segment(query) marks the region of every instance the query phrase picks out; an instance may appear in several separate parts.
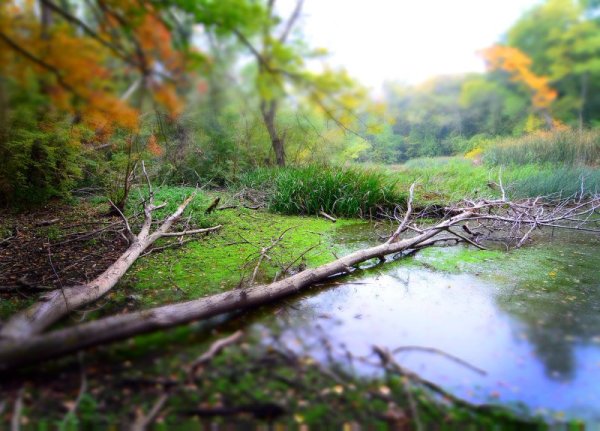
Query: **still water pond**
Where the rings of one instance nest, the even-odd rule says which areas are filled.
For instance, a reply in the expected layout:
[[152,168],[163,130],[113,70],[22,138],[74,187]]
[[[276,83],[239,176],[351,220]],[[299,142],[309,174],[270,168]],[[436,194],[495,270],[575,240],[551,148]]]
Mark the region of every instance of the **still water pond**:
[[[338,347],[342,345],[354,354],[369,356],[374,344],[391,348],[414,346],[438,349],[462,359],[482,370],[476,372],[439,354],[416,349],[403,350],[394,356],[399,363],[470,401],[501,403],[552,419],[577,418],[600,424],[600,239],[596,236],[560,233],[553,237],[537,238],[536,245],[510,252],[469,250],[465,247],[429,249],[412,258],[373,268],[326,289],[293,300],[283,312],[263,314],[253,326],[256,331],[277,328],[292,347],[311,349],[313,354],[320,354],[317,340],[324,336]],[[351,250],[370,243],[371,228],[340,230],[338,240]],[[368,374],[368,368],[359,366],[358,370]]]

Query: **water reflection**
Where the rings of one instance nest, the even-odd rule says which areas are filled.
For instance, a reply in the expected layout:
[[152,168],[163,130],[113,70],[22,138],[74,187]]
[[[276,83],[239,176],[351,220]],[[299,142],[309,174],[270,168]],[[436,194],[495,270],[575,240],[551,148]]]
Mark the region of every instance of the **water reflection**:
[[[319,351],[321,333],[338,346],[343,345],[355,355],[368,356],[374,344],[392,348],[411,345],[437,348],[456,356],[486,371],[483,376],[440,355],[419,351],[404,351],[395,356],[399,362],[426,378],[453,389],[456,394],[474,402],[496,401],[528,407],[532,412],[551,410],[563,412],[568,416],[600,421],[600,297],[599,272],[593,244],[574,241],[557,246],[543,245],[514,253],[490,266],[460,274],[449,274],[409,264],[394,265],[384,273],[351,280],[347,283],[298,300],[284,312],[263,320],[262,325],[279,327],[291,346],[308,346],[314,349],[313,353],[324,358],[327,352]],[[366,373],[370,371],[363,366],[360,370]],[[484,276],[473,275],[484,271]]]

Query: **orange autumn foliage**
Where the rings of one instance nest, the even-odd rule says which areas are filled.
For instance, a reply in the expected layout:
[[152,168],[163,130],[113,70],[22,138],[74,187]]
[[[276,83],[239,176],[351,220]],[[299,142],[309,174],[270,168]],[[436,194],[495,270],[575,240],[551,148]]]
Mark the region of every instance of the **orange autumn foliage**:
[[165,107],[170,114],[173,118],[178,116],[182,113],[184,106],[181,100],[177,95],[174,85],[163,83],[154,86],[153,90],[153,94],[156,101],[164,107]]
[[517,48],[513,47],[499,45],[495,45],[484,50],[482,54],[491,70],[502,70],[508,73],[513,81],[523,83],[532,93],[532,103],[534,107],[542,109],[548,109],[557,96],[557,92],[550,87],[548,77],[537,75],[531,71],[532,60],[527,55]]
[[[107,11],[98,23],[97,30],[100,39],[110,42],[116,32],[121,32],[135,58],[124,58],[96,38],[55,15],[49,26],[43,28],[36,2],[29,0],[1,0],[0,5],[0,31],[12,42],[25,50],[25,54],[0,37],[0,59],[4,73],[26,86],[31,77],[35,76],[44,94],[50,98],[54,109],[69,113],[97,132],[99,140],[104,140],[118,128],[137,132],[139,125],[139,111],[121,98],[128,86],[140,77],[142,58],[148,75],[144,80],[146,87],[153,95],[156,101],[162,105],[173,115],[178,115],[184,109],[174,84],[170,82],[168,76],[175,78],[183,72],[184,56],[174,48],[170,31],[157,15],[152,6],[142,0],[102,0]],[[28,55],[39,60],[33,62]]]
[[157,157],[161,156],[164,152],[163,149],[158,143],[156,136],[153,134],[149,137],[148,141],[147,146],[148,151],[153,155]]
[[151,14],[147,14],[136,29],[140,44],[147,56],[155,62],[160,62],[161,66],[173,73],[178,73],[182,71],[183,67],[183,56],[173,48],[171,33],[161,20]]

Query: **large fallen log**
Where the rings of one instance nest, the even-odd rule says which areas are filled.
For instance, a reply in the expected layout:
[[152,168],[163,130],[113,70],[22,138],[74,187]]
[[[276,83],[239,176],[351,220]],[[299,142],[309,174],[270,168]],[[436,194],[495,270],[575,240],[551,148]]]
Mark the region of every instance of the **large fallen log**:
[[[485,200],[476,202],[465,201],[463,205],[447,209],[453,216],[425,229],[407,223],[410,213],[405,216],[400,228],[393,234],[391,239],[380,245],[357,251],[327,264],[300,272],[287,278],[270,284],[235,290],[190,301],[158,307],[143,311],[112,316],[20,340],[8,339],[0,341],[0,370],[5,370],[63,355],[85,348],[121,340],[126,338],[231,312],[247,309],[285,297],[334,276],[352,272],[352,268],[363,262],[377,258],[383,260],[385,256],[419,249],[450,238],[441,238],[436,235],[445,232],[464,242],[465,236],[450,229],[469,221],[481,225],[489,230],[505,231],[515,247],[519,247],[525,243],[534,229],[544,227],[573,229],[589,232],[600,233],[595,215],[600,208],[600,196],[595,196],[584,202],[566,201],[550,204],[537,199],[510,203],[504,199],[492,201]],[[405,227],[416,232],[416,236],[400,240],[399,233]]]
[[366,261],[376,258],[382,259],[386,256],[417,248],[422,244],[431,245],[434,236],[463,221],[474,217],[478,214],[469,210],[441,222],[416,236],[399,241],[386,243],[358,251],[319,267],[305,270],[287,278],[270,284],[235,290],[185,302],[158,307],[143,311],[112,316],[94,321],[18,340],[8,339],[0,342],[0,369],[6,369],[66,354],[89,347],[116,341],[137,335],[171,327],[197,320],[205,319],[221,314],[254,307],[292,294],[335,275],[352,272],[352,267]]
[[43,331],[53,324],[73,311],[93,303],[108,293],[117,283],[144,251],[160,238],[205,233],[219,229],[221,225],[209,228],[192,230],[181,232],[168,232],[172,225],[178,219],[195,196],[195,193],[189,196],[155,231],[151,233],[152,219],[152,213],[156,210],[162,208],[167,204],[154,205],[152,188],[149,184],[149,196],[144,205],[144,221],[138,234],[134,234],[125,216],[118,210],[124,222],[127,236],[130,244],[127,250],[111,265],[95,279],[85,284],[60,288],[43,295],[40,300],[25,310],[13,316],[0,330],[0,339],[12,339],[19,342]]

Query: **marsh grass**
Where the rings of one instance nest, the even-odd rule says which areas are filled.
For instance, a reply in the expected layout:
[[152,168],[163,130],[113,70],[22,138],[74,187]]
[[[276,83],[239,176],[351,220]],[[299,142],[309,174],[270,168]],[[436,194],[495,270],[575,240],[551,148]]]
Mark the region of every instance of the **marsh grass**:
[[413,181],[417,183],[416,200],[418,205],[425,206],[436,204],[450,204],[466,198],[496,198],[501,196],[497,186],[500,175],[510,198],[523,198],[541,196],[556,195],[565,197],[577,194],[589,195],[600,191],[600,170],[592,167],[560,165],[548,162],[544,163],[516,164],[503,165],[475,164],[470,160],[458,157],[451,158],[416,159],[403,165],[389,168],[390,174],[395,178],[400,189],[407,189]]
[[574,167],[563,166],[559,167],[548,167],[544,169],[529,169],[529,175],[524,175],[524,172],[519,176],[513,174],[513,180],[511,186],[513,196],[518,198],[540,196],[547,196],[555,194],[561,197],[578,196],[584,196],[594,194],[600,192],[600,170],[586,167]]
[[587,130],[579,131],[568,129],[564,130],[538,132],[514,138],[508,138],[488,147],[483,154],[485,162],[492,165],[512,165],[545,164],[550,163],[571,166],[583,165],[590,166],[598,166],[600,162],[600,130]]
[[356,167],[321,166],[309,165],[309,166],[268,169],[259,169],[240,177],[240,186],[268,191],[268,205],[270,210],[284,214],[314,215],[322,211],[335,216],[373,218],[380,209],[389,209],[397,205],[406,205],[406,195],[397,185],[397,181],[383,171]]
[[415,196],[418,207],[439,204],[445,205],[465,198],[482,197],[495,197],[498,193],[487,186],[488,182],[498,177],[499,169],[474,165],[472,161],[459,157],[444,157],[442,158],[421,158],[412,160],[403,165],[388,167],[389,174],[397,181],[399,188],[407,191],[412,183],[416,183]]

